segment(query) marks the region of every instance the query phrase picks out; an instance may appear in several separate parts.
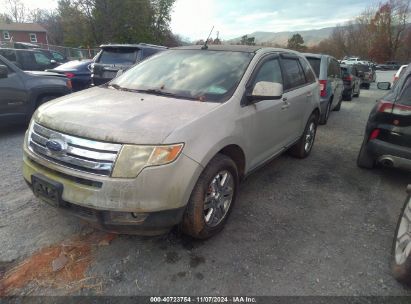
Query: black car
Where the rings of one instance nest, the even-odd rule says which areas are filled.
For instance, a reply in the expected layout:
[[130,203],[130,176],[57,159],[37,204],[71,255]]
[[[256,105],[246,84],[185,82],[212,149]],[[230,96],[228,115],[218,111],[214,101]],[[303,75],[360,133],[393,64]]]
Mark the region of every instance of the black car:
[[42,71],[54,68],[59,64],[55,61],[50,59],[42,52],[37,50],[29,49],[18,49],[4,48],[0,48],[0,55],[4,57],[10,61],[23,70],[30,71]]
[[343,95],[343,99],[347,101],[351,101],[353,97],[359,97],[360,93],[361,82],[361,78],[359,76],[356,66],[352,65],[341,65],[342,76],[344,85]]
[[97,56],[95,62],[92,66],[92,81],[93,85],[100,85],[106,83],[115,77],[120,70],[124,71],[126,70],[135,64],[158,52],[166,50],[168,48],[160,46],[141,43],[139,44],[116,44],[102,45],[100,46],[101,50]]
[[[391,90],[375,105],[370,114],[365,133],[364,139],[357,161],[358,167],[368,168],[372,168],[377,164],[381,164],[386,166],[403,168],[411,170],[411,64],[409,64],[406,71]],[[390,89],[390,82],[382,82],[377,85],[379,89]]]
[[371,66],[367,64],[357,64],[356,67],[358,71],[358,74],[361,79],[361,87],[368,89],[370,88],[370,84],[375,81],[376,77],[376,73],[372,66]]
[[73,91],[77,91],[85,89],[90,87],[91,83],[91,69],[90,65],[94,62],[90,59],[84,60],[76,60],[68,62],[59,66],[54,69],[47,70],[47,71],[65,75],[65,76],[71,80],[73,88]]
[[71,92],[71,82],[64,76],[53,73],[32,71],[27,73],[0,55],[0,122],[28,121],[31,117],[35,109],[40,105],[50,100],[67,94]]

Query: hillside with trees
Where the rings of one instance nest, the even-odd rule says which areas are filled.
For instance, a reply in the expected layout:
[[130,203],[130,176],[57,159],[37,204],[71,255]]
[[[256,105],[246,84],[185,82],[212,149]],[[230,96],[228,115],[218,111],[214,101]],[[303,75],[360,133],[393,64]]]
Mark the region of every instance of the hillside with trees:
[[134,43],[143,42],[175,46],[180,44],[179,37],[173,34],[170,29],[171,13],[175,0],[141,0],[137,2],[133,0],[59,0],[57,9],[51,11],[38,9],[30,11],[25,6],[22,0],[4,0],[7,7],[8,13],[0,15],[0,22],[32,22],[41,24],[48,32],[49,43],[52,44],[76,47],[96,46],[105,43]]

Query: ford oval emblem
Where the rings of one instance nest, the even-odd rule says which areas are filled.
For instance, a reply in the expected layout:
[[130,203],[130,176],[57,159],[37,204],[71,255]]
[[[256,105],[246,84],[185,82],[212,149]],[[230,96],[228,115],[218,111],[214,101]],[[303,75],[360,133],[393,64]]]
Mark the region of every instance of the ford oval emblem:
[[64,142],[60,141],[62,140],[54,139],[50,139],[52,140],[48,140],[45,145],[51,152],[55,152],[58,153],[63,151],[64,147]]

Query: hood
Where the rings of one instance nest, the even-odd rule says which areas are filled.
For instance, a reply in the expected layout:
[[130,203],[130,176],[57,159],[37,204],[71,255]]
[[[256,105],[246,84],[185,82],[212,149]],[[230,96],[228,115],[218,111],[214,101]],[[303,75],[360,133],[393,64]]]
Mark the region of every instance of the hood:
[[64,77],[66,76],[57,73],[45,71],[23,71],[27,74],[34,76],[51,76]]
[[139,144],[160,144],[175,130],[206,114],[220,105],[216,103],[208,103],[139,93],[119,91],[114,89],[97,87],[62,97],[45,104],[38,109],[34,117],[35,121],[44,126],[64,133],[86,138],[109,142]]

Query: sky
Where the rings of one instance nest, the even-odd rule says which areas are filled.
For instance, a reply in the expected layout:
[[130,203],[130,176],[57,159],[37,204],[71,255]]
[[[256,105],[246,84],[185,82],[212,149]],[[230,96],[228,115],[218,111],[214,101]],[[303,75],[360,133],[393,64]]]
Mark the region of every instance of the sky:
[[[365,9],[376,3],[374,0],[347,0],[343,1],[335,0],[309,0],[303,1],[297,0],[199,0],[176,0],[172,15],[171,28],[173,32],[188,40],[206,39],[213,25],[215,27],[213,37],[219,32],[221,39],[225,40],[234,38],[257,31],[264,31],[275,32],[307,30],[333,26],[339,23],[343,23],[357,16]],[[30,8],[54,9],[57,5],[57,0],[22,0]],[[4,6],[0,0],[0,12],[4,11]]]

